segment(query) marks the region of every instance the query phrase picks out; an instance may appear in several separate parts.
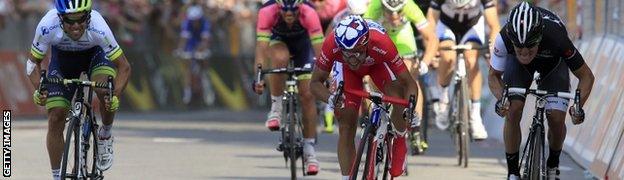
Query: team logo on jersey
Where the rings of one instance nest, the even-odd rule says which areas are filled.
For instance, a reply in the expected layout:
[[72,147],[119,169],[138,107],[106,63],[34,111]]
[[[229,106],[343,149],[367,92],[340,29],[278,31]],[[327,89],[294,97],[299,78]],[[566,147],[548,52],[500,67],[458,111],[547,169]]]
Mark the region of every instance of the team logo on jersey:
[[575,55],[576,51],[577,50],[570,49],[566,49],[568,50],[564,51],[563,56],[564,54],[564,57],[568,59]]
[[381,54],[382,55],[386,55],[387,53],[388,52],[382,49],[377,47],[378,46],[373,46],[373,48],[372,49],[377,52]]
[[47,27],[43,26],[42,25],[41,30],[42,36],[46,36],[45,35],[50,33],[49,29]]

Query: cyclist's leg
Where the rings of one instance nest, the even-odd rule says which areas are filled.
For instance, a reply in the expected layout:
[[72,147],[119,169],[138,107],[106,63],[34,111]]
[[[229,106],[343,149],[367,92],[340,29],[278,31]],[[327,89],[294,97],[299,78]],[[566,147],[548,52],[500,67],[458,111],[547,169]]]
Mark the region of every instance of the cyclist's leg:
[[[314,97],[310,90],[310,86],[309,86],[311,75],[309,72],[304,74],[297,74],[298,79],[299,81],[297,85],[302,107],[304,127],[304,138],[316,138],[317,115],[317,110]],[[289,48],[293,55],[294,65],[296,67],[311,67],[313,64],[314,52],[312,48],[311,41],[307,38],[302,38],[290,44]]]
[[[504,124],[504,138],[505,148],[508,170],[508,175],[515,174],[513,175],[519,176],[519,148],[522,136],[521,135],[520,123],[522,116],[524,106],[525,98],[523,95],[509,95],[510,104],[510,108]],[[534,70],[530,70],[519,63],[517,59],[515,57],[508,59],[503,77],[503,80],[508,87],[516,87],[529,88],[532,81]]]
[[[270,74],[269,77],[271,100],[271,109],[267,116],[267,120],[265,124],[266,127],[273,131],[278,130],[280,125],[281,116],[282,110],[282,104],[283,92],[285,85],[286,76],[282,74]],[[270,48],[269,52],[270,56],[271,68],[278,68],[287,67],[290,57],[290,53],[288,49],[288,45],[277,36],[272,36],[272,39],[270,43]]]
[[[115,66],[110,60],[106,59],[104,52],[98,47],[96,52],[94,53],[89,73],[90,79],[97,82],[103,83],[107,82],[108,76],[115,78],[116,74]],[[99,108],[100,108],[100,113],[102,117],[102,122],[103,126],[108,128],[113,125],[114,112],[110,112],[105,108],[104,103],[104,98],[108,95],[108,91],[104,89],[98,89],[94,89],[94,90],[101,105],[102,104]],[[117,94],[116,96],[122,96]],[[110,134],[107,135],[110,137]]]
[[[362,99],[349,94],[344,94],[346,99],[344,100],[345,108],[335,108],[337,123],[338,121],[339,133],[338,146],[337,151],[341,172],[343,176],[348,176],[356,153],[354,140],[358,124],[356,121],[358,114],[359,107],[361,103]],[[362,77],[354,73],[341,63],[337,62],[335,65],[338,69],[339,73],[335,79],[337,84],[341,81],[345,81],[344,89],[363,89]]]
[[[419,64],[416,59],[416,55],[417,47],[416,42],[413,31],[412,26],[406,25],[395,34],[391,34],[390,36],[392,40],[396,46],[400,56],[402,56],[405,63],[410,73],[415,80],[419,79]],[[423,98],[422,93],[421,87],[422,86],[418,85],[418,93],[416,110],[419,116],[422,117]]]
[[[556,170],[559,164],[559,156],[563,147],[563,143],[566,135],[565,117],[568,106],[569,100],[562,98],[552,97],[547,99],[548,102],[545,106],[548,122],[549,132],[548,130],[549,154],[547,164],[547,168]],[[568,67],[563,60],[559,60],[559,64],[550,72],[545,72],[539,73],[544,75],[541,83],[538,88],[541,89],[551,91],[569,91],[569,86],[570,84]],[[557,172],[552,172],[553,176]],[[550,170],[548,174],[551,174]]]
[[[455,61],[457,54],[455,51],[440,51],[440,59],[438,71],[437,70],[438,76],[438,80],[439,84],[443,87],[447,87],[449,85],[451,78],[453,74],[452,73],[455,68]],[[439,47],[448,47],[456,45],[456,38],[454,33],[443,23],[440,20],[436,28],[436,32],[440,42]]]
[[[408,124],[403,117],[403,112],[405,107],[394,105],[390,116],[395,135],[392,147],[392,156],[390,173],[392,177],[400,176],[404,172],[406,165],[406,157],[407,153],[406,136]],[[369,74],[377,87],[382,87],[384,94],[389,96],[407,98],[409,97],[405,97],[407,89],[400,84],[397,80],[397,77],[390,71],[387,63],[382,64],[377,64],[372,66],[371,69],[375,69],[375,71]]]
[[[63,132],[65,127],[65,119],[67,116],[70,105],[70,101],[72,98],[76,87],[66,87],[62,85],[54,84],[50,84],[46,85],[48,90],[48,97],[46,101],[46,107],[49,116],[48,123],[48,131],[46,137],[46,144],[47,148],[52,170],[59,170],[63,151],[64,149],[64,136]],[[51,59],[48,68],[48,77],[63,78],[78,78],[81,71],[86,70],[88,63],[81,63],[85,61],[79,56],[72,56],[71,53],[62,52],[55,48],[51,48]]]
[[[317,111],[315,98],[310,90],[310,84],[311,73],[297,74],[297,76],[299,81],[297,85],[300,99],[302,107],[303,119],[304,153],[304,160],[306,164],[306,170],[308,174],[314,175],[320,170],[314,149],[316,135],[317,119]],[[312,66],[314,54],[309,38],[302,38],[291,44],[290,49],[293,55],[294,63],[293,61],[295,67],[301,67]]]
[[[434,104],[434,110],[436,113],[436,126],[440,129],[446,129],[449,125],[448,116],[447,116],[449,108],[448,109],[449,97],[448,86],[449,86],[455,67],[456,51],[440,51],[440,55],[439,65],[437,70],[438,82],[441,86],[441,91],[439,101]],[[456,38],[454,33],[445,25],[440,21],[439,22],[436,28],[437,35],[440,40],[440,47],[448,47],[456,45]]]
[[[114,159],[113,152],[113,143],[114,139],[112,135],[112,129],[115,112],[111,112],[105,108],[105,99],[108,95],[108,91],[104,89],[94,89],[96,95],[101,105],[99,105],[102,124],[98,130],[98,138],[97,142],[98,146],[98,157],[97,167],[102,170],[106,170],[111,167]],[[89,76],[91,80],[102,83],[106,83],[109,75],[115,79],[116,75],[115,65],[105,57],[104,51],[98,47],[94,47],[95,51],[91,57],[91,63],[89,72]],[[118,93],[116,96],[120,96]]]
[[[472,137],[479,140],[482,139],[486,139],[488,135],[486,130],[483,124],[480,112],[481,106],[480,101],[481,95],[482,83],[483,79],[481,71],[479,70],[478,55],[478,50],[471,50],[469,51],[465,51],[464,55],[466,59],[466,68],[468,72],[468,79],[470,87],[471,96],[470,97],[471,101],[470,123],[472,131]],[[485,27],[482,16],[477,23],[465,34],[459,44],[470,44],[474,46],[477,46],[485,44],[485,32],[484,27]]]

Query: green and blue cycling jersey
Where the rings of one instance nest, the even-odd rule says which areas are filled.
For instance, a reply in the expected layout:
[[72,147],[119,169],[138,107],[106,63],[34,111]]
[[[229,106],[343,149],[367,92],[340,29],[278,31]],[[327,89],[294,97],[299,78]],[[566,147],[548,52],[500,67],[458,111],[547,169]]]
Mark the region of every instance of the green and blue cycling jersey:
[[409,23],[413,23],[419,30],[427,26],[428,22],[425,16],[418,6],[413,1],[409,0],[399,13],[402,17],[403,23],[398,26],[394,26],[384,18],[384,11],[388,11],[382,4],[381,0],[371,0],[367,12],[362,16],[365,18],[380,22],[385,28],[392,41],[393,41],[398,50],[399,54],[405,58],[412,58],[415,56],[417,49],[416,43],[414,35],[414,31]]

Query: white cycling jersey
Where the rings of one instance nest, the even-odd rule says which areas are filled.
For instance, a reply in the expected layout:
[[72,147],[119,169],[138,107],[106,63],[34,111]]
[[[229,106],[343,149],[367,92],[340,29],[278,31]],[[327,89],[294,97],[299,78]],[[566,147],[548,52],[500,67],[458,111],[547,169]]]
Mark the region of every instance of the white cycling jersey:
[[116,41],[109,27],[99,12],[92,10],[90,16],[91,14],[90,22],[85,32],[79,40],[75,41],[67,36],[61,27],[61,21],[56,9],[49,10],[38,24],[31,48],[31,54],[38,59],[42,59],[50,46],[62,51],[68,51],[73,52],[87,50],[96,46],[100,46],[105,53],[107,59],[114,60],[122,54],[122,50]]

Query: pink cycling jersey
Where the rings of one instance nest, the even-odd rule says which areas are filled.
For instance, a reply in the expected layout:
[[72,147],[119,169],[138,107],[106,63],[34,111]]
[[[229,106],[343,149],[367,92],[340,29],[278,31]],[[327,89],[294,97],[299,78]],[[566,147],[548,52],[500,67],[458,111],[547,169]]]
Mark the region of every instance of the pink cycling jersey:
[[257,31],[257,41],[270,41],[272,35],[282,36],[286,38],[299,37],[307,32],[308,35],[313,44],[320,43],[323,41],[323,32],[318,15],[312,6],[306,3],[300,4],[298,9],[298,19],[293,25],[289,26],[286,24],[280,14],[281,9],[277,3],[270,1],[261,8],[258,13],[258,19],[256,31]]

